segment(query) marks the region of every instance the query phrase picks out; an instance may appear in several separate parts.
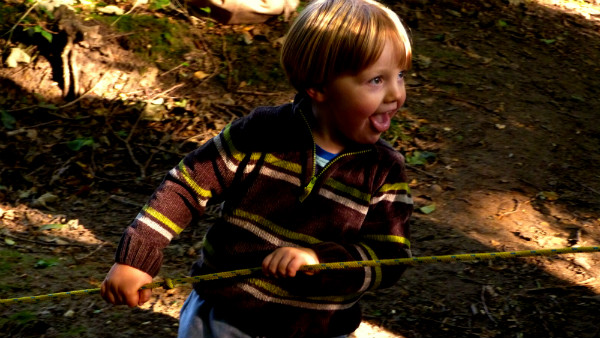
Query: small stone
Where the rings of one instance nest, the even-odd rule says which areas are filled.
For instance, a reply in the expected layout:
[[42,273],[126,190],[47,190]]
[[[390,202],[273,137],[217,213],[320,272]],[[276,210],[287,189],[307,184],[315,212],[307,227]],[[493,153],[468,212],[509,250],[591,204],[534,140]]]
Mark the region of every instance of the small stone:
[[439,193],[443,192],[443,188],[440,185],[436,184],[432,184],[430,188],[432,192]]

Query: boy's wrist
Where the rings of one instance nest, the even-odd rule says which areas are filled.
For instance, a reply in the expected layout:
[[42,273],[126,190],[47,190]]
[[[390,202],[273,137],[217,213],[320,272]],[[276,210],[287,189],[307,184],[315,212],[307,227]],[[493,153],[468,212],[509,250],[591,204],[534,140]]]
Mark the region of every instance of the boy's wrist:
[[150,243],[137,233],[136,229],[128,228],[121,240],[118,246],[115,256],[115,262],[121,264],[127,265],[137,269],[143,271],[153,277],[157,275],[162,264],[163,256],[162,252],[157,247],[155,243]]

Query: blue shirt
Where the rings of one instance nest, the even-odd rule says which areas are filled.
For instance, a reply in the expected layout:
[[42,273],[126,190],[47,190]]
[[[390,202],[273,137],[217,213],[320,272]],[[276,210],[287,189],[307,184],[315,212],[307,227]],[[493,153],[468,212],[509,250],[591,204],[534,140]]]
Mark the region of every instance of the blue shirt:
[[338,154],[331,153],[323,149],[318,145],[316,145],[316,157],[317,171],[319,171],[323,169],[331,160],[335,158]]

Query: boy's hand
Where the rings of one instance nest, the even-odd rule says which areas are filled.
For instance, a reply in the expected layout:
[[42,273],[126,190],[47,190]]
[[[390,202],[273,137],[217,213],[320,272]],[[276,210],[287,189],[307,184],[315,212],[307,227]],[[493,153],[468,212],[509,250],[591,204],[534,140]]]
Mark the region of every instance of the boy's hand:
[[[283,247],[275,250],[264,259],[262,265],[263,273],[268,276],[281,277],[295,277],[297,272],[301,266],[306,265],[318,264],[319,262],[318,258],[314,250],[307,248]],[[306,274],[314,274],[314,272],[306,272]]]
[[115,263],[107,275],[101,286],[101,295],[106,301],[115,305],[127,305],[131,308],[142,304],[149,300],[151,293],[151,289],[139,290],[141,286],[152,282],[152,276],[143,271],[127,265]]

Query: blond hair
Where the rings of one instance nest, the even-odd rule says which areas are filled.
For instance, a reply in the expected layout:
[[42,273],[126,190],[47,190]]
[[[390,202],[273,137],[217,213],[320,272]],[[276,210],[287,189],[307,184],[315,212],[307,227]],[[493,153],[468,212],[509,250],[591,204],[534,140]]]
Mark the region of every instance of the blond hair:
[[288,31],[281,53],[281,63],[291,83],[297,90],[302,91],[311,88],[319,88],[335,77],[347,73],[357,73],[374,63],[379,58],[387,41],[393,44],[394,50],[399,57],[398,64],[403,71],[410,67],[412,51],[408,35],[398,16],[384,5],[372,0],[313,0],[298,16]]

